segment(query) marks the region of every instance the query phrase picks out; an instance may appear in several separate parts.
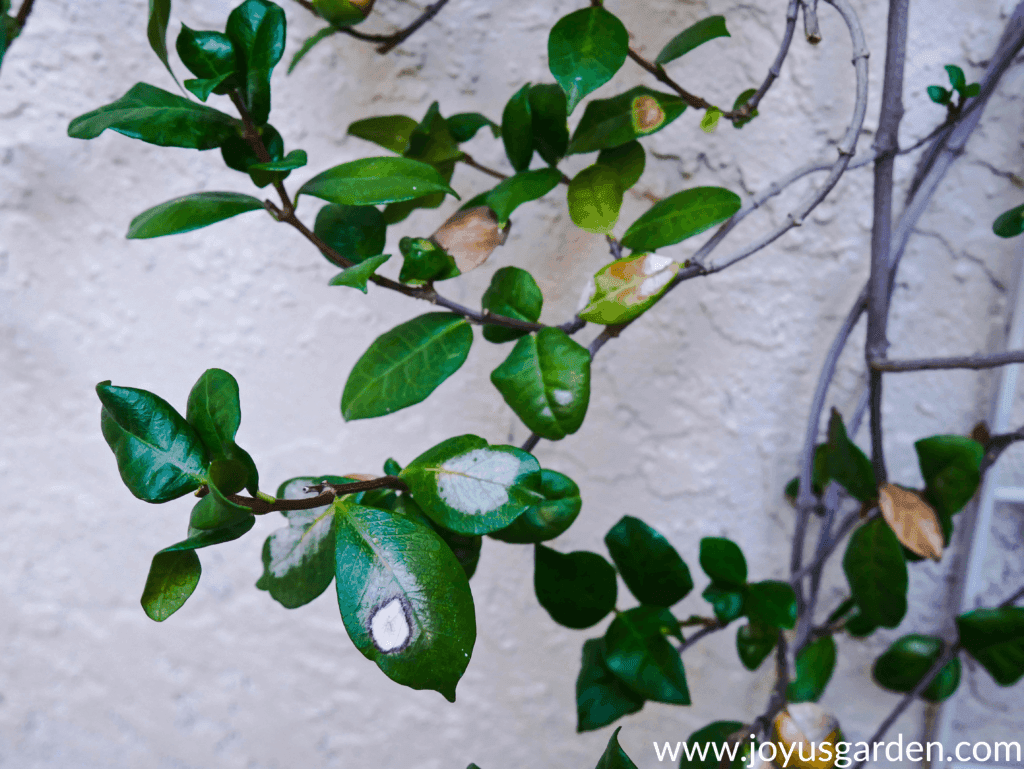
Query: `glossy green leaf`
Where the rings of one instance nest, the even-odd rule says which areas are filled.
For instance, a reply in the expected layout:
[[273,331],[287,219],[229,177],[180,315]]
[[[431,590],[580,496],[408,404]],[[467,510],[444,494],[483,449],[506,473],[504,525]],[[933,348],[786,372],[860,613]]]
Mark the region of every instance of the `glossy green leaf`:
[[476,636],[475,611],[467,577],[452,552],[431,528],[414,518],[356,504],[342,497],[334,502],[336,587],[340,612],[348,634],[357,648],[392,680],[415,689],[433,689],[450,701],[455,702],[455,687],[469,663]]
[[515,171],[525,171],[529,166],[534,152],[532,119],[529,100],[530,84],[526,83],[509,101],[503,110],[501,134],[507,156]]
[[500,227],[504,227],[513,211],[520,205],[542,197],[555,188],[561,180],[561,173],[552,167],[531,171],[523,171],[504,180],[488,193],[485,202],[495,212]]
[[399,278],[401,282],[416,285],[423,285],[429,282],[454,278],[461,274],[452,256],[430,239],[402,237],[399,244],[404,260]]
[[1024,232],[1024,205],[1021,205],[1007,211],[1000,215],[993,223],[993,233],[1004,238],[1014,237]]
[[350,205],[329,204],[322,207],[317,215],[314,227],[314,233],[338,253],[352,261],[358,263],[382,253],[386,243],[386,224],[381,213],[376,207],[369,205],[358,206]]
[[908,573],[902,547],[892,530],[882,518],[876,518],[855,530],[850,538],[843,561],[843,568],[864,623],[892,628],[898,625],[906,613],[907,603]]
[[207,530],[189,528],[188,538],[163,549],[161,552],[175,552],[199,549],[236,540],[252,529],[255,524],[255,515],[250,515],[237,523],[229,526]]
[[747,582],[747,565],[742,552],[737,544],[726,538],[707,537],[701,539],[700,546],[699,563],[707,575],[715,582],[724,586],[741,587]]
[[[724,754],[729,738],[741,732],[742,740],[748,740],[749,734],[744,723],[733,721],[716,721],[692,733],[686,741],[687,745],[681,752],[680,769],[723,769],[723,762],[721,758]],[[689,754],[694,758],[686,758]]]
[[725,26],[725,18],[721,16],[711,16],[692,25],[677,35],[665,45],[655,59],[655,64],[663,65],[680,57],[699,46],[713,39],[720,37],[731,37]]
[[[515,267],[502,267],[494,273],[490,285],[481,298],[482,309],[487,312],[519,320],[535,322],[539,319],[543,303],[543,296],[533,277],[525,270]],[[483,337],[490,342],[499,343],[519,338],[529,332],[512,329],[494,325],[484,325]]]
[[667,539],[640,519],[626,515],[606,533],[604,540],[614,563],[627,586],[641,604],[664,607],[670,607],[687,595],[693,589],[693,583],[688,567]]
[[678,622],[667,610],[654,607],[640,607],[619,613],[609,626],[605,636],[607,666],[617,677],[638,694],[653,701],[689,706],[690,698],[681,657],[666,638],[666,633],[671,632],[674,625],[678,631]]
[[189,527],[190,532],[221,530],[244,524],[254,517],[249,508],[232,502],[227,496],[228,490],[222,491],[213,483],[209,483],[208,493],[200,499],[193,508],[190,516]]
[[[734,102],[732,109],[734,112],[742,107],[757,93],[757,89],[747,89],[740,94]],[[751,111],[748,117],[735,119],[733,121],[733,127],[739,129],[741,128],[759,115],[759,111],[755,109]]]
[[[942,653],[944,645],[942,639],[933,636],[910,634],[897,639],[875,662],[872,669],[873,678],[882,686],[893,691],[907,693],[914,690]],[[957,657],[944,666],[922,693],[923,698],[934,703],[946,699],[954,693],[959,684],[962,665]]]
[[333,203],[349,205],[373,205],[414,199],[433,192],[445,192],[459,197],[432,166],[415,160],[397,157],[379,157],[361,159],[336,166],[310,179],[299,189],[298,194],[312,195]]
[[715,616],[719,622],[726,623],[733,621],[743,615],[746,592],[745,587],[739,588],[712,582],[702,593],[703,598],[712,605]]
[[795,626],[797,615],[797,605],[795,592],[787,582],[769,580],[748,584],[744,610],[751,620],[774,627],[790,629]]
[[312,0],[312,4],[317,13],[331,24],[337,27],[351,26],[364,20],[371,11],[374,0]]
[[[195,77],[204,80],[211,80],[230,76],[238,71],[239,67],[233,42],[226,34],[214,31],[196,31],[183,24],[176,41],[176,49],[183,63]],[[219,93],[225,93],[228,89],[222,89]]]
[[435,522],[452,531],[464,534],[485,534],[504,528],[529,509],[542,501],[540,468],[536,459],[524,451],[508,446],[489,446],[484,439],[470,434],[451,438],[431,448],[409,463],[400,475],[406,482],[414,499]]
[[605,642],[602,638],[588,640],[583,644],[581,669],[576,682],[577,732],[581,733],[595,730],[612,723],[619,718],[643,709],[644,699],[626,686],[607,668],[605,661]]
[[480,113],[460,113],[446,118],[449,131],[456,142],[462,143],[471,140],[480,129],[486,126],[490,128],[494,138],[501,138],[501,127]]
[[644,150],[641,144],[634,140],[614,148],[602,150],[598,153],[597,164],[614,169],[619,174],[622,190],[631,189],[641,177],[645,167],[646,158]]
[[587,350],[557,328],[545,327],[534,335],[525,336],[518,341],[506,360],[491,373],[491,380],[509,406],[532,431],[550,440],[558,440],[579,430],[585,416],[590,396],[590,356]]
[[183,82],[184,87],[199,99],[204,102],[209,98],[210,94],[218,90],[233,77],[233,73],[227,73],[227,74],[208,79],[188,79]]
[[962,98],[977,97],[980,93],[981,88],[980,83],[975,82],[966,86],[962,93]]
[[738,655],[743,665],[749,670],[756,670],[774,649],[778,639],[778,630],[752,621],[738,628],[736,639],[736,644]]
[[283,55],[286,35],[286,19],[282,8],[267,0],[246,0],[229,14],[226,31],[234,44],[239,59],[244,69],[244,80],[243,99],[254,122],[258,125],[266,124],[270,111],[270,80],[272,71]]
[[220,146],[230,138],[237,135],[236,128],[239,122],[225,113],[144,83],[138,83],[118,100],[76,118],[69,123],[68,134],[71,138],[92,139],[109,129],[130,137],[160,146],[169,146],[205,150]]
[[534,147],[543,160],[553,167],[563,158],[569,142],[569,132],[567,122],[566,97],[561,88],[553,84],[541,84],[530,87],[529,100],[531,115]]
[[287,74],[291,74],[299,63],[314,47],[325,39],[337,33],[338,29],[332,26],[328,26],[318,31],[306,39],[294,55],[287,69]]
[[254,164],[249,170],[257,170],[269,172],[281,172],[293,170],[302,167],[306,165],[308,161],[307,154],[304,150],[293,150],[281,159],[263,163]]
[[538,543],[554,539],[568,529],[578,516],[582,506],[579,488],[570,478],[553,470],[541,469],[540,492],[541,498],[535,506],[529,508],[507,527],[491,533],[490,536],[501,541],[520,544]]
[[965,613],[956,618],[960,643],[990,674],[997,683],[1003,686],[1015,685],[1024,675],[1024,607],[1003,607],[999,608],[984,608]]
[[605,751],[598,763],[595,769],[637,769],[636,765],[628,756],[621,747],[618,742],[618,734],[621,730],[621,726],[612,734]]
[[534,586],[538,601],[555,622],[569,628],[580,629],[591,627],[600,621],[614,609],[617,593],[617,584],[615,570],[601,555],[587,551],[577,551],[565,554],[539,544],[535,548]]
[[696,187],[674,194],[657,203],[630,226],[622,239],[622,246],[636,250],[654,250],[680,242],[727,220],[741,208],[741,201],[738,195],[726,189],[717,187]]
[[446,120],[440,115],[439,104],[435,101],[429,107],[424,117],[410,135],[409,144],[404,154],[406,157],[432,164],[436,164],[459,159],[463,155],[449,129]]
[[383,469],[386,475],[394,476],[398,476],[403,468],[401,466],[397,461],[390,457],[384,463]]
[[141,389],[113,386],[107,381],[97,384],[96,390],[102,404],[101,425],[103,436],[116,457],[121,478],[133,495],[147,502],[160,503],[174,499],[198,488],[205,480],[208,457],[199,435],[168,403],[154,394]]
[[370,141],[397,154],[403,154],[408,147],[410,138],[418,123],[413,118],[403,115],[388,115],[367,118],[351,123],[348,128],[348,134]]
[[201,576],[201,564],[198,556],[193,550],[157,553],[153,558],[141,600],[144,611],[153,621],[162,622],[181,608],[194,591]]
[[932,85],[927,87],[927,93],[930,99],[934,102],[941,105],[946,105],[950,103],[952,96],[952,92],[940,86]]
[[390,258],[390,254],[383,254],[376,256],[370,257],[344,270],[329,281],[330,286],[345,286],[357,289],[367,294],[367,281],[375,274],[376,270]]
[[817,702],[822,695],[834,671],[837,653],[834,638],[830,635],[825,635],[808,644],[797,654],[795,662],[795,679],[788,684],[787,697],[789,702]]
[[944,68],[948,75],[949,80],[953,90],[962,93],[966,87],[966,80],[964,71],[959,66],[953,65],[946,65]]
[[[479,535],[467,535],[450,531],[439,525],[424,514],[423,517],[447,545],[459,563],[468,580],[474,575],[480,560],[483,538]],[[415,504],[411,499],[406,499],[406,503]]]
[[461,367],[467,356],[473,339],[472,329],[463,317],[448,313],[427,313],[400,325],[378,337],[356,363],[347,380],[341,400],[341,412],[346,421],[382,416],[423,401],[446,379]]
[[840,415],[836,410],[832,409],[828,427],[828,434],[823,460],[824,464],[825,484],[829,480],[833,480],[843,486],[850,495],[862,502],[868,502],[877,498],[878,494],[874,471],[870,459],[848,437]]
[[975,494],[981,482],[981,465],[985,449],[980,443],[969,438],[955,435],[940,435],[921,439],[915,443],[920,468],[926,484],[925,497],[940,515],[952,515],[960,511]]
[[661,130],[680,116],[688,105],[678,96],[658,92],[644,86],[638,86],[618,96],[603,100],[595,100],[589,103],[571,139],[567,154],[575,154],[613,148]]
[[706,112],[700,123],[701,129],[706,133],[713,133],[717,126],[722,115],[722,111],[716,107],[710,107]]
[[173,79],[177,80],[170,65],[166,41],[166,37],[171,7],[171,0],[149,0],[149,10],[147,28],[147,35],[150,45]]
[[594,233],[605,234],[610,233],[618,219],[624,195],[624,185],[618,172],[609,166],[595,164],[580,171],[569,184],[567,195],[568,209],[573,222],[583,230]]
[[610,80],[627,59],[629,42],[627,30],[618,18],[602,7],[596,6],[575,11],[562,18],[552,27],[548,41],[549,69],[567,96],[567,110],[570,114],[583,98]]
[[246,212],[263,209],[263,203],[257,198],[239,193],[227,192],[201,192],[176,198],[149,209],[135,217],[130,224],[126,238],[131,239],[145,239],[183,233],[211,225]]
[[238,446],[234,439],[240,424],[240,404],[238,383],[230,373],[215,368],[206,370],[193,387],[188,398],[186,410],[186,420],[196,429],[212,460],[226,460],[239,463],[243,469],[243,482],[237,488],[246,487],[254,497],[258,490],[258,472],[250,455]]
[[628,322],[642,314],[659,300],[682,265],[667,257],[656,254],[640,253],[619,259],[603,267],[594,277],[594,293],[585,308],[578,313],[580,318],[587,321],[609,325]]
[[[245,137],[239,134],[228,139],[221,147],[222,158],[228,167],[244,173],[249,173],[252,180],[257,186],[264,187],[275,181],[283,180],[288,174],[263,171],[255,167],[261,164],[262,153],[258,153]],[[276,162],[282,159],[284,154],[284,142],[278,131],[270,124],[257,127],[263,145],[271,162]]]

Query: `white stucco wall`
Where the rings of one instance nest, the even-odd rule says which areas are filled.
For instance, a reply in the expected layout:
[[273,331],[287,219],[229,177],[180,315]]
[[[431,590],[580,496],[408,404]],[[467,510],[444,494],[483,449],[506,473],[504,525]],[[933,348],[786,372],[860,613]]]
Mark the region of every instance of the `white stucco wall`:
[[[99,432],[94,384],[102,380],[154,390],[180,407],[203,369],[225,367],[240,381],[244,415],[239,441],[255,456],[268,489],[287,477],[310,473],[377,472],[388,455],[404,463],[443,438],[471,431],[495,442],[521,442],[527,435],[487,380],[509,349],[477,341],[465,367],[422,404],[385,418],[344,424],[337,406],[347,372],[377,334],[429,309],[398,295],[326,287],[334,271],[299,235],[256,213],[179,237],[128,243],[123,234],[136,212],[195,190],[250,190],[246,177],[223,168],[218,154],[151,147],[111,133],[89,143],[66,138],[68,120],[118,97],[138,79],[174,88],[145,42],[145,2],[40,2],[0,72],[0,479],[4,527],[0,543],[0,767],[15,769],[301,769],[376,767],[391,769],[591,767],[612,731],[575,735],[574,685],[582,641],[603,633],[556,627],[533,597],[531,549],[487,540],[474,582],[479,638],[456,704],[391,683],[349,643],[330,590],[309,606],[289,612],[256,589],[262,541],[281,520],[264,520],[244,539],[203,552],[203,580],[185,608],[163,625],[149,621],[137,605],[152,554],[183,535],[190,502],[149,507],[126,492]],[[701,536],[726,535],[741,543],[756,578],[784,577],[794,516],[781,494],[795,467],[809,399],[822,356],[867,273],[871,177],[866,169],[850,173],[803,227],[725,273],[682,286],[597,356],[589,418],[578,434],[535,450],[542,464],[570,474],[583,488],[584,512],[556,547],[603,551],[602,534],[625,513],[639,515],[666,534],[689,563],[699,585],[677,613],[706,612],[696,554]],[[388,58],[340,35],[318,47],[291,77],[275,73],[274,119],[288,147],[308,150],[311,171],[378,152],[344,132],[359,117],[400,112],[419,117],[435,98],[446,115],[476,109],[498,120],[506,100],[524,81],[547,82],[546,41],[551,24],[582,2],[495,3],[454,0],[434,21]],[[894,299],[890,332],[895,356],[969,352],[998,346],[1021,244],[991,235],[994,216],[1021,202],[1020,175],[1022,71],[1009,72],[963,158],[954,166],[906,255]],[[845,29],[822,3],[823,44],[810,48],[799,32],[781,77],[752,125],[705,135],[692,111],[647,141],[649,170],[626,202],[619,231],[650,205],[647,198],[706,183],[753,194],[807,159],[831,159],[850,113],[853,72]],[[704,15],[724,13],[733,37],[711,43],[672,67],[685,86],[727,106],[739,91],[759,83],[780,41],[786,3],[608,1],[651,57],[670,36]],[[474,306],[495,268],[512,263],[532,271],[545,293],[544,322],[570,318],[587,277],[609,259],[604,240],[573,228],[562,199],[554,195],[517,213],[510,240],[484,268],[442,286],[450,297]],[[736,660],[732,629],[707,638],[685,656],[694,706],[651,705],[623,722],[622,743],[641,769],[658,765],[650,741],[680,740],[711,720],[754,717],[766,704],[769,664],[751,675]],[[903,143],[925,135],[943,116],[924,93],[953,61],[977,78],[1012,7],[1011,1],[919,0],[912,7]],[[919,483],[912,442],[928,433],[965,432],[988,411],[992,375],[928,373],[893,377],[886,389],[887,451],[894,480]],[[897,633],[892,630],[865,642],[841,638],[837,675],[824,698],[852,739],[865,738],[898,698],[870,682],[870,663]],[[902,629],[940,630],[952,559],[913,568],[911,612]],[[886,3],[857,1],[871,51],[871,104],[861,147],[870,145],[879,99]],[[231,2],[176,2],[171,26],[220,29]],[[849,415],[859,397],[864,363],[853,349],[845,357],[830,402]],[[782,219],[804,188],[797,187],[739,228],[732,246]],[[454,206],[418,214],[389,230],[389,253],[403,234],[428,235]],[[467,148],[480,162],[508,171],[501,146],[482,132]],[[289,3],[289,53],[319,25],[295,3]],[[416,15],[413,3],[379,0],[380,30]],[[492,186],[488,177],[460,166],[454,182],[465,197]],[[652,80],[628,63],[599,96]],[[916,706],[898,724],[908,740],[923,734],[925,710]],[[835,562],[821,604],[833,607],[845,587]],[[1023,719],[1011,709],[1002,722],[1018,738]],[[307,198],[300,211],[310,223],[317,206]],[[897,174],[906,181],[914,160],[902,159]],[[1022,565],[1009,559],[1010,583]],[[685,258],[689,243],[669,251]]]

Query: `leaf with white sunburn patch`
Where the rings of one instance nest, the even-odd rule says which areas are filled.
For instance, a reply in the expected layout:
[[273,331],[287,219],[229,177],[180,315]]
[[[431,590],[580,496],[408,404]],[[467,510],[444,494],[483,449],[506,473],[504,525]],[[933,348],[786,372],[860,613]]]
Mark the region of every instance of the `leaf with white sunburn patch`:
[[339,609],[347,631],[356,647],[394,681],[414,689],[433,689],[454,703],[456,685],[468,665],[476,637],[475,611],[467,577],[451,550],[429,526],[415,518],[360,505],[340,497],[332,504],[335,532],[334,558]]
[[941,559],[944,547],[944,539],[940,522],[934,510],[916,493],[891,484],[885,484],[879,488],[879,506],[884,518],[903,545],[917,555],[930,558],[936,561]]
[[428,450],[412,461],[399,475],[409,486],[411,495],[431,519],[449,530],[463,534],[486,534],[506,527],[522,514],[543,501],[540,467],[536,459],[525,451],[509,446],[491,446],[482,438],[471,434],[448,439]]
[[508,226],[503,228],[499,227],[496,215],[487,205],[457,211],[431,236],[431,240],[439,246],[452,257],[460,273],[465,273],[483,264],[494,250],[505,242],[508,232]]
[[623,323],[634,319],[652,306],[659,298],[682,266],[670,258],[656,254],[643,253],[625,257],[605,266],[595,276],[595,291],[588,304],[579,314],[580,318],[587,321],[608,325]]

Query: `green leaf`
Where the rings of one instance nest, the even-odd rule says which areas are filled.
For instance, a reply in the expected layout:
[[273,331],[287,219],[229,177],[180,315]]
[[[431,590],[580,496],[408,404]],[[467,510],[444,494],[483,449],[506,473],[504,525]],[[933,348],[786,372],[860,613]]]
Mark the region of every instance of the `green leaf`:
[[257,198],[239,193],[227,192],[201,192],[176,198],[149,209],[138,215],[131,221],[126,238],[131,239],[145,239],[183,233],[211,225],[249,211],[263,209],[263,203]]
[[976,97],[980,94],[981,87],[979,83],[974,83],[967,85],[961,94],[963,98]]
[[318,14],[333,25],[339,27],[351,26],[364,20],[369,14],[372,8],[374,0],[312,0],[312,5]]
[[[222,530],[244,524],[253,518],[253,514],[249,508],[235,503],[227,498],[228,491],[219,489],[215,483],[211,482],[208,488],[209,492],[194,506],[190,516],[189,525],[190,532]],[[216,460],[213,465],[217,464]]]
[[614,563],[630,591],[642,604],[655,606],[670,607],[687,595],[693,589],[693,583],[688,567],[667,539],[640,519],[626,515],[606,533],[604,540]]
[[473,339],[472,329],[463,317],[448,313],[427,313],[400,325],[378,337],[356,363],[347,380],[341,400],[342,414],[346,421],[382,416],[423,401],[445,380],[461,367],[467,356]]
[[423,285],[429,282],[454,278],[461,274],[452,256],[430,239],[402,237],[399,246],[404,258],[399,280],[413,285]]
[[724,586],[741,587],[747,582],[747,565],[742,552],[738,545],[726,538],[707,537],[701,539],[699,561],[702,568],[713,581]]
[[561,180],[561,173],[552,167],[531,171],[523,171],[504,180],[488,193],[485,202],[496,214],[499,227],[504,227],[513,211],[520,205],[542,197],[555,188]]
[[941,516],[954,514],[961,510],[974,495],[981,481],[981,465],[984,454],[984,447],[972,439],[955,435],[940,435],[921,439],[915,443],[920,468],[926,484],[925,497]]
[[906,613],[907,603],[908,573],[902,547],[892,530],[882,518],[876,518],[855,530],[850,538],[843,561],[843,568],[864,623],[891,628],[898,625]]
[[329,285],[334,286],[347,286],[367,293],[367,282],[377,269],[381,266],[390,258],[390,254],[383,254],[376,256],[370,257],[351,267],[347,268],[330,280]]
[[68,136],[80,139],[94,139],[107,129],[151,144],[205,150],[220,146],[236,134],[236,127],[240,123],[225,113],[144,83],[138,83],[118,100],[76,118],[68,126]]
[[700,21],[689,27],[677,35],[665,45],[655,59],[655,65],[663,65],[680,57],[701,45],[713,39],[720,37],[731,37],[725,26],[725,18],[721,16],[711,16]]
[[634,140],[614,148],[602,150],[598,153],[597,164],[612,168],[619,174],[621,186],[623,190],[631,189],[641,177],[645,167],[645,153],[641,144]]
[[[488,288],[484,293],[481,300],[483,311],[519,320],[535,322],[539,319],[543,303],[543,296],[533,277],[525,270],[512,266],[501,268],[495,272]],[[490,342],[499,343],[519,338],[529,332],[492,325],[484,325],[483,337]]]
[[665,637],[665,633],[678,629],[678,621],[665,609],[650,607],[639,607],[618,614],[609,626],[605,636],[607,666],[617,677],[638,694],[653,701],[689,706],[690,698],[681,657]]
[[621,727],[618,727],[611,737],[604,753],[598,763],[595,769],[638,769],[632,761],[623,750],[619,744],[617,738]]
[[208,458],[198,433],[165,401],[149,391],[126,387],[115,387],[107,380],[98,384],[96,390],[103,406],[101,410],[101,427],[104,438],[115,455],[122,480],[134,496],[147,502],[160,503],[174,499],[198,488],[205,480]]
[[519,544],[531,544],[551,540],[565,532],[576,519],[581,509],[582,503],[578,486],[567,476],[549,469],[541,469],[540,494],[542,498],[534,507],[530,507],[507,527],[491,533],[489,536],[504,542]]
[[[743,106],[757,93],[757,89],[747,89],[740,94],[734,102],[732,109],[734,112]],[[759,115],[759,111],[755,108],[748,117],[740,119],[733,119],[734,128],[740,129],[741,128]]]
[[595,164],[584,169],[573,178],[568,188],[567,199],[570,216],[575,224],[583,230],[594,233],[605,234],[610,233],[618,219],[624,193],[624,185],[618,172],[610,167],[599,164]]
[[590,395],[590,355],[586,349],[571,339],[562,330],[546,326],[535,335],[528,335],[519,340],[506,360],[491,373],[491,380],[506,402],[532,431],[550,440],[558,440],[576,432],[581,426],[586,413]]
[[990,674],[997,683],[1003,686],[1011,686],[1018,682],[1024,674],[1024,607],[1002,607],[998,608],[984,608],[965,613],[956,618],[960,643]]
[[306,165],[308,160],[307,153],[303,150],[294,150],[282,159],[263,163],[258,163],[250,166],[249,170],[259,170],[269,172],[281,172],[293,170],[302,167]]
[[489,446],[485,440],[472,434],[451,438],[431,448],[412,461],[400,474],[409,486],[411,495],[431,519],[449,530],[464,534],[485,534],[504,528],[530,508],[542,502],[540,465],[530,454],[510,446]]
[[643,709],[644,699],[625,686],[608,668],[605,662],[605,642],[603,638],[586,640],[583,645],[581,670],[576,682],[577,728],[578,733],[596,730],[613,722],[619,718]]
[[742,663],[748,670],[755,671],[774,649],[778,639],[778,632],[774,629],[753,621],[738,628],[736,639],[737,652]]
[[226,31],[234,44],[244,68],[244,80],[243,99],[256,126],[267,122],[270,111],[270,80],[272,71],[283,55],[286,35],[286,19],[282,8],[267,0],[246,0],[229,14]]
[[[260,155],[243,135],[235,135],[224,143],[221,148],[222,157],[229,167],[244,173],[249,173],[252,180],[258,186],[263,187],[275,181],[283,180],[288,174],[265,172],[254,167],[261,164]],[[267,124],[257,128],[271,162],[279,161],[284,156],[284,143],[278,131],[271,125]]]
[[299,190],[297,194],[312,195],[333,203],[349,205],[370,205],[411,200],[433,192],[445,192],[459,197],[432,166],[415,160],[395,157],[377,157],[362,159],[339,165],[321,173],[309,180]]
[[386,224],[382,215],[378,209],[370,205],[359,206],[349,205],[329,204],[322,207],[317,215],[314,227],[314,233],[340,254],[352,261],[358,263],[382,253],[386,243]]
[[594,279],[595,291],[587,306],[577,314],[584,320],[608,325],[628,322],[639,316],[658,301],[682,266],[670,258],[654,254],[640,253],[619,259],[599,270]]
[[746,592],[745,587],[737,588],[712,582],[702,593],[703,598],[712,605],[715,615],[719,622],[726,623],[733,621],[743,615]]
[[173,79],[177,80],[169,63],[168,52],[166,42],[166,37],[171,7],[171,0],[149,0],[149,14],[147,28],[147,35],[150,45]]
[[565,94],[559,86],[554,84],[541,84],[530,87],[529,102],[532,120],[533,145],[543,160],[553,167],[564,157],[569,140]]
[[367,118],[351,123],[348,128],[348,134],[370,141],[397,154],[403,154],[409,145],[410,138],[418,124],[413,118],[403,115],[388,115]]
[[198,555],[192,550],[173,552],[161,552],[154,555],[141,600],[142,608],[153,621],[162,622],[181,608],[194,591],[201,577],[201,565]]
[[340,613],[350,638],[363,655],[375,662],[390,679],[414,689],[433,689],[450,701],[455,702],[455,687],[469,663],[476,636],[475,611],[467,577],[452,552],[431,528],[414,518],[364,506],[339,498],[334,503],[336,584]]
[[215,78],[207,79],[188,79],[183,82],[184,87],[204,102],[209,98],[210,94],[220,89],[222,85],[232,77],[233,73],[229,73]]
[[534,586],[538,601],[555,622],[569,628],[580,629],[591,627],[600,621],[614,609],[617,593],[617,584],[615,570],[601,555],[587,551],[577,551],[564,554],[539,544],[535,548]]
[[701,121],[700,126],[705,133],[712,133],[716,128],[722,113],[722,111],[716,107],[710,107],[705,114]]
[[402,468],[397,461],[389,457],[385,462],[383,468],[386,475],[397,477],[401,472]]
[[515,171],[525,171],[529,166],[534,151],[533,140],[533,130],[529,96],[530,84],[526,83],[509,101],[503,110],[501,134],[507,156]]
[[193,387],[188,398],[186,410],[186,419],[195,429],[213,461],[224,460],[241,463],[243,472],[243,481],[237,488],[246,487],[254,497],[258,491],[258,472],[250,455],[238,446],[234,439],[240,424],[240,404],[238,384],[231,373],[214,368],[206,370]]
[[[176,48],[180,58],[189,71],[201,80],[225,79],[238,71],[239,65],[233,43],[225,33],[211,31],[195,31],[183,24],[176,41]],[[229,89],[223,88],[218,93],[226,93]]]
[[[918,684],[942,654],[944,643],[940,637],[916,634],[909,634],[897,639],[875,662],[872,669],[873,678],[882,686],[893,691],[908,693],[914,690]],[[955,658],[944,666],[922,693],[923,698],[933,703],[946,699],[954,693],[960,682],[961,667],[959,659]]]
[[570,115],[583,98],[610,80],[626,60],[629,45],[628,32],[620,20],[610,12],[599,6],[582,9],[569,14],[558,21],[551,30],[548,41],[549,69],[567,96],[567,110]]
[[490,127],[492,134],[496,139],[501,137],[501,128],[495,123],[479,113],[460,113],[446,118],[449,131],[455,141],[459,143],[466,142],[473,138],[480,129],[486,126]]
[[451,133],[444,118],[440,115],[438,102],[434,101],[429,107],[424,117],[410,135],[409,145],[404,154],[406,157],[432,164],[437,164],[460,159],[463,155]]
[[657,203],[630,226],[622,239],[622,246],[636,250],[648,251],[675,244],[700,233],[732,217],[741,207],[741,201],[738,195],[726,189],[717,187],[698,187],[682,191],[668,197]]
[[836,645],[832,635],[825,635],[804,646],[795,658],[796,678],[788,684],[787,697],[789,702],[817,702],[822,695],[833,673],[836,662]]
[[237,523],[229,526],[214,529],[204,530],[190,528],[188,538],[166,548],[160,551],[165,553],[199,549],[236,540],[252,529],[255,524],[255,515],[250,515]]
[[993,223],[993,233],[1004,238],[1014,237],[1024,232],[1024,205],[1021,205],[1007,211],[1000,215]]
[[291,74],[299,63],[315,46],[328,37],[338,32],[337,27],[329,26],[320,30],[305,40],[293,57],[287,69],[287,74]]
[[750,619],[773,627],[790,629],[795,626],[797,615],[796,595],[792,587],[786,582],[768,580],[747,585],[745,610]]
[[826,446],[824,453],[824,472],[823,485],[832,479],[843,486],[849,494],[859,501],[868,502],[877,498],[878,494],[876,481],[872,463],[860,448],[849,440],[842,419],[837,410],[833,408],[830,416]]
[[618,96],[604,100],[595,100],[589,103],[571,139],[567,154],[576,154],[617,147],[660,130],[672,122],[682,114],[687,105],[680,97],[655,91],[644,86],[638,86]]
[[966,80],[964,72],[959,66],[953,65],[946,65],[944,68],[947,73],[952,89],[962,94],[966,87]]
[[729,738],[741,731],[744,739],[748,737],[745,724],[733,721],[716,721],[692,733],[686,743],[690,750],[689,755],[693,755],[694,759],[688,759],[686,749],[683,747],[680,769],[720,769],[723,763],[718,756],[724,755],[724,749],[728,742]]
[[940,86],[935,85],[927,86],[927,93],[930,99],[934,102],[941,105],[946,105],[950,103],[952,95],[952,92]]

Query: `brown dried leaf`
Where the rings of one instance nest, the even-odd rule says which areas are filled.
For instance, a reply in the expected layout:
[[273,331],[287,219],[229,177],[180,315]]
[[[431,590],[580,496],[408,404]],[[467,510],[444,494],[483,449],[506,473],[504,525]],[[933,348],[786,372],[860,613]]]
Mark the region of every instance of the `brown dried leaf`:
[[356,473],[349,473],[343,477],[358,481],[369,481],[376,480],[379,476],[374,475],[370,474]]
[[444,223],[430,239],[452,256],[461,273],[465,273],[484,263],[496,247],[503,244],[507,235],[507,229],[499,228],[496,214],[487,206],[479,206],[457,212]]
[[943,553],[944,541],[941,525],[935,512],[918,494],[891,484],[886,484],[879,488],[879,506],[886,521],[902,544],[917,555],[939,561]]

